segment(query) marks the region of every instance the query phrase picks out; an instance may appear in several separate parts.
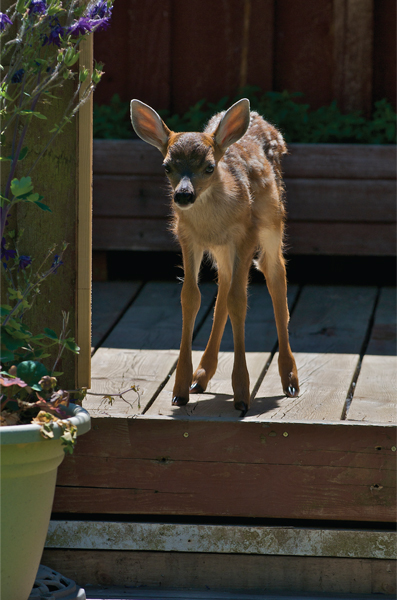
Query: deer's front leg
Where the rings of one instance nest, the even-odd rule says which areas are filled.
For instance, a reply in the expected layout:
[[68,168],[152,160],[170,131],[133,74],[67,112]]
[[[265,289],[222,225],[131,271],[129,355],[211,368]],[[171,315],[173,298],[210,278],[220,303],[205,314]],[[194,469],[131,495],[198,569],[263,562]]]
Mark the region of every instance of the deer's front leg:
[[185,276],[181,294],[182,314],[182,334],[179,357],[176,372],[175,384],[174,384],[172,404],[176,406],[182,406],[187,404],[189,400],[189,388],[192,382],[193,369],[191,352],[192,344],[192,338],[195,320],[200,307],[201,299],[201,295],[197,283],[197,278],[202,256],[202,252],[187,251],[183,248],[183,256]]
[[202,393],[207,387],[209,381],[215,374],[218,362],[218,354],[224,330],[228,315],[227,308],[227,299],[230,287],[232,277],[233,259],[234,261],[233,251],[229,248],[225,249],[222,247],[213,252],[216,258],[218,267],[218,292],[215,307],[213,324],[209,340],[198,367],[193,376],[193,381],[190,393]]

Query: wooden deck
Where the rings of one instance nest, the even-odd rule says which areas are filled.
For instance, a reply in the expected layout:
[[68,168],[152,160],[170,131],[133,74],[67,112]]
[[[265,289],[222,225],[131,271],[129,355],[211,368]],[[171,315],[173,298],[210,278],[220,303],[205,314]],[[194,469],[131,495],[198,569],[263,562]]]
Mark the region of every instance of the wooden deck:
[[[396,594],[396,551],[394,526],[396,513],[396,326],[395,289],[369,287],[289,286],[291,344],[300,372],[301,394],[297,400],[284,397],[277,371],[277,342],[271,302],[265,285],[251,285],[246,328],[247,361],[251,379],[252,406],[244,418],[233,408],[231,382],[233,350],[230,326],[226,327],[217,372],[206,393],[194,396],[186,407],[171,407],[171,396],[181,330],[180,283],[168,282],[96,282],[93,293],[92,390],[100,396],[88,395],[83,404],[92,415],[92,430],[79,440],[75,452],[63,462],[59,470],[51,525],[42,562],[83,585],[145,586],[149,589],[185,589],[266,593]],[[216,284],[202,283],[202,303],[194,335],[194,363],[198,361],[210,332]],[[139,386],[139,401],[134,391],[110,405],[101,398],[127,389],[132,384]]]
[[[252,406],[244,418],[233,408],[231,382],[233,352],[231,328],[228,323],[222,344],[217,372],[205,394],[194,395],[186,407],[171,407],[172,388],[181,330],[180,285],[176,282],[111,282],[95,284],[93,298],[93,327],[92,392],[110,395],[126,389],[132,384],[139,386],[139,400],[133,391],[109,405],[99,396],[88,395],[84,405],[93,417],[93,430],[80,440],[75,455],[61,466],[54,509],[56,513],[198,515],[355,521],[393,522],[395,518],[396,384],[395,330],[395,289],[369,287],[289,286],[291,345],[297,361],[301,384],[301,397],[292,400],[283,395],[277,369],[277,342],[271,302],[265,284],[251,286],[246,327],[247,360],[251,380]],[[202,284],[202,302],[194,336],[194,361],[196,365],[210,333],[216,284]]]
[[[251,379],[252,405],[245,421],[357,422],[372,424],[396,424],[396,360],[395,356],[396,292],[393,288],[318,286],[289,286],[291,344],[298,364],[302,391],[298,400],[283,397],[277,369],[277,341],[271,301],[264,283],[250,286],[246,333],[247,361]],[[140,415],[178,419],[212,419],[240,421],[232,403],[231,374],[233,359],[233,342],[231,328],[228,322],[222,344],[218,370],[206,393],[192,396],[187,407],[171,407],[173,379],[181,334],[180,285],[176,282],[150,282],[143,285],[138,282],[94,282],[93,301],[93,325],[92,392],[107,394],[116,393],[134,383],[140,388],[140,408],[135,393],[126,394],[126,398],[132,405],[117,399],[111,407],[105,407],[99,398],[89,395],[84,405],[94,417],[133,417]],[[201,286],[202,301],[194,336],[194,361],[197,365],[210,333],[216,289],[215,284],[206,283]]]

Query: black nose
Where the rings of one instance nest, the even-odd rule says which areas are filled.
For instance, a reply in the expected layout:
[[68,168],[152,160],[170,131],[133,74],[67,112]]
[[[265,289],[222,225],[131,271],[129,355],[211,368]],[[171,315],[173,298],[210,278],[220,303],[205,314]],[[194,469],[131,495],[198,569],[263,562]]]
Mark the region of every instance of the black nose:
[[195,197],[194,193],[190,192],[178,192],[174,194],[174,199],[175,203],[181,206],[186,206],[195,202]]

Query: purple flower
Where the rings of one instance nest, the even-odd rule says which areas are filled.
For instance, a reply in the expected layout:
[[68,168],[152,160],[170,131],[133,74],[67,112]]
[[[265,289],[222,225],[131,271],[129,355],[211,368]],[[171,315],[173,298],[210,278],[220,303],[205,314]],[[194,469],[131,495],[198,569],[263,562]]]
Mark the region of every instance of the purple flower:
[[41,14],[45,13],[47,9],[46,1],[44,0],[32,0],[29,6],[29,13],[32,14],[32,13]]
[[32,258],[26,255],[20,255],[19,258],[19,270],[23,270],[32,263]]
[[82,17],[68,28],[67,33],[75,37],[89,33],[92,31],[92,20],[87,17]]
[[5,13],[0,12],[0,31],[3,31],[6,27],[6,26],[10,24],[12,25],[12,22],[9,18]]
[[53,272],[55,274],[56,274],[59,267],[60,266],[64,263],[63,262],[58,255],[55,255],[53,263],[51,267],[52,270],[55,266],[56,267]]
[[61,40],[65,33],[64,29],[59,23],[58,19],[54,18],[50,24],[51,30],[48,36],[46,34],[42,45],[48,45],[52,44],[59,47]]
[[24,73],[26,72],[22,68],[17,71],[16,71],[11,79],[11,82],[14,83],[19,83],[22,81]]
[[68,33],[76,37],[80,35],[84,35],[93,31],[99,31],[108,27],[112,11],[112,6],[108,7],[107,0],[99,0],[90,6],[86,14],[77,21],[68,29]]
[[110,23],[109,22],[110,19],[111,18],[107,17],[105,18],[92,20],[92,26],[95,27],[95,32],[103,30],[105,30],[109,27]]
[[87,15],[89,18],[94,19],[99,17],[99,19],[108,18],[112,17],[111,16],[113,6],[108,7],[107,0],[99,0],[88,9]]
[[95,27],[95,31],[99,31],[108,27],[112,12],[112,6],[108,6],[107,0],[99,0],[88,9],[87,15],[92,21],[91,26]]
[[[1,259],[7,261],[11,258],[13,258],[17,255],[15,250],[11,250],[6,248],[6,241],[4,237],[3,237],[1,241]],[[3,263],[4,267],[5,266],[7,264]]]

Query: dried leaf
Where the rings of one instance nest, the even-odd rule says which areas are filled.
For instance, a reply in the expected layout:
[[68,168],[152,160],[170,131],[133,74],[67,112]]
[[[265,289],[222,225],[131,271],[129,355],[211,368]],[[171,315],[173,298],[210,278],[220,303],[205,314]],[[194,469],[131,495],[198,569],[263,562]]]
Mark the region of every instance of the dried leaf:
[[62,390],[58,390],[52,394],[50,400],[52,407],[58,408],[56,407],[60,406],[68,406],[69,404],[69,393],[66,391]]
[[2,376],[4,375],[0,376],[0,385],[4,387],[8,387],[13,385],[17,385],[20,387],[26,387],[27,385],[28,384],[21,379],[17,377],[12,377]]
[[35,418],[33,418],[31,422],[36,424],[43,425],[49,424],[54,422],[58,422],[60,419],[54,415],[50,413],[43,410],[39,412]]

